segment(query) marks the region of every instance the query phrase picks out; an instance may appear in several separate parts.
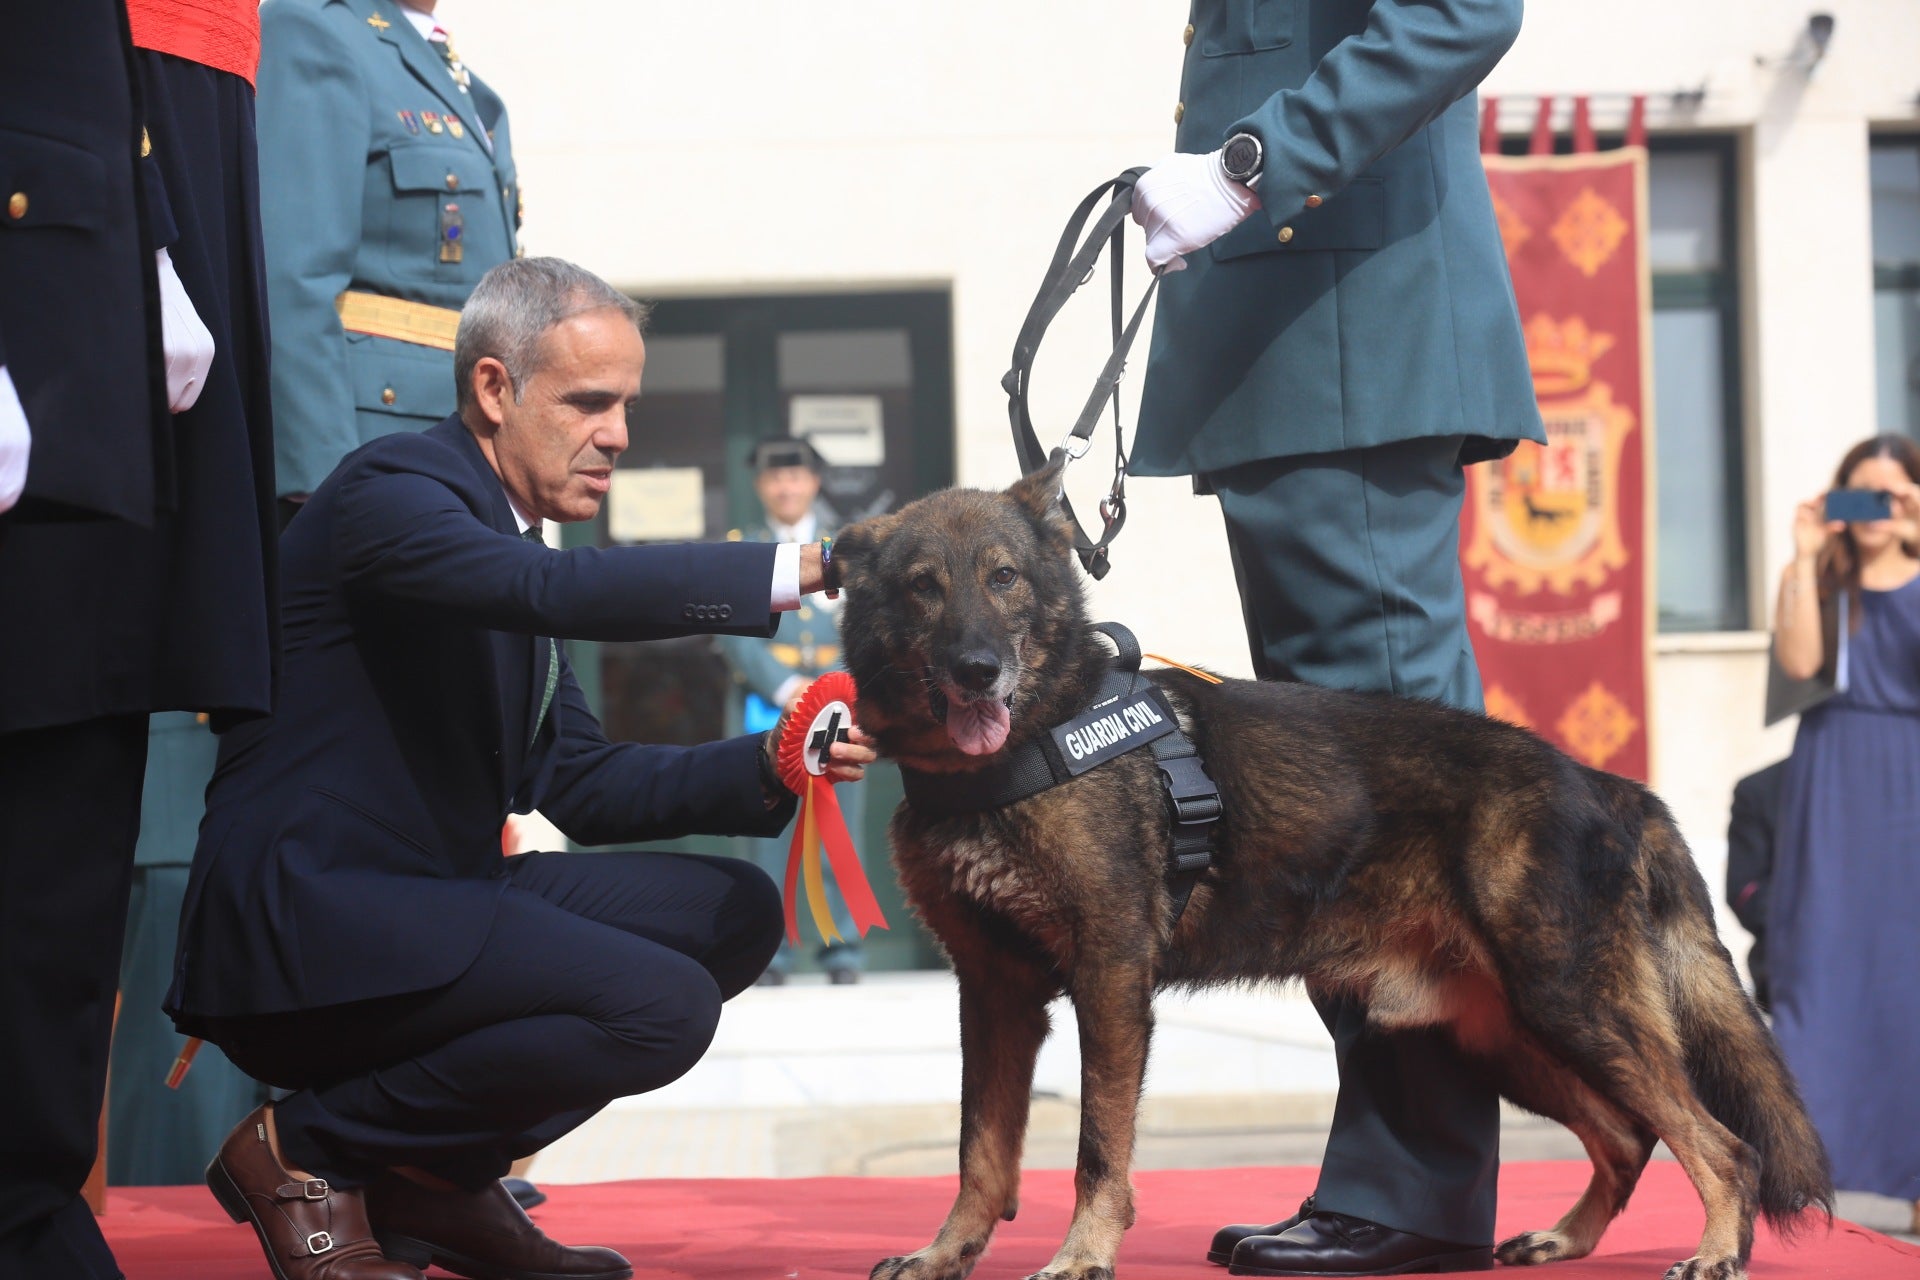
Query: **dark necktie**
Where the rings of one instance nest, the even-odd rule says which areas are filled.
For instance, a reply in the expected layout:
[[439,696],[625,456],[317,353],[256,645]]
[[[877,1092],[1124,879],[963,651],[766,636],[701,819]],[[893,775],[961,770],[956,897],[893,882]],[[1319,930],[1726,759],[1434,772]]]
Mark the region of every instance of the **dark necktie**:
[[[559,670],[558,649],[557,642],[549,637],[547,641],[549,650],[549,660],[544,690],[539,710],[529,742],[529,750],[536,741],[556,689]],[[536,525],[527,529],[522,535],[524,539],[544,546],[542,526]]]

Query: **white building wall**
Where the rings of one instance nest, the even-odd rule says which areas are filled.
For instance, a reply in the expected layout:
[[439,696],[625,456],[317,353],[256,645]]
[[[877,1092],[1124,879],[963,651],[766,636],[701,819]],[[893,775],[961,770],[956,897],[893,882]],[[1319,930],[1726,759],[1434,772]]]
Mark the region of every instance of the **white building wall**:
[[[644,0],[577,0],[539,7],[499,0],[444,0],[439,12],[467,59],[509,102],[526,203],[528,251],[568,257],[645,296],[943,286],[953,289],[958,480],[1000,486],[1016,475],[998,378],[1066,213],[1097,182],[1170,147],[1185,8],[1146,0],[979,0],[888,5],[867,0],[749,0],[693,5]],[[1792,64],[1813,6],[1802,0],[1533,0],[1518,43],[1484,88],[1505,98],[1504,127],[1525,131],[1538,92],[1648,93],[1653,128],[1730,131],[1743,138],[1745,408],[1754,618],[1766,618],[1794,502],[1819,489],[1846,444],[1874,430],[1867,143],[1869,125],[1920,125],[1920,0],[1832,0],[1833,41],[1811,74]],[[1732,780],[1789,749],[1791,726],[1759,731],[1765,636],[1759,632],[1662,640],[1655,676],[1656,785],[1674,808],[1717,890]],[[1097,612],[1128,621],[1149,650],[1245,674],[1244,637],[1217,508],[1177,481],[1135,480],[1112,574],[1092,589]],[[1037,373],[1036,414],[1046,440],[1064,431],[1105,354],[1104,287],[1056,326]],[[1078,507],[1090,512],[1105,480],[1098,447],[1070,479]],[[1602,99],[1596,123],[1606,129],[1622,106]],[[1695,105],[1674,104],[1674,91],[1703,91]]]

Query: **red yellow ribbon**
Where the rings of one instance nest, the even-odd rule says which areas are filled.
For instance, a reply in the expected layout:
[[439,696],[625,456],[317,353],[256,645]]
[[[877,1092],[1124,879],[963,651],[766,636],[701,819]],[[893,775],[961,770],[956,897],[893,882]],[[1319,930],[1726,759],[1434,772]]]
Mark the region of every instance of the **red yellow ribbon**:
[[833,791],[833,780],[825,775],[828,751],[839,730],[850,727],[856,695],[854,682],[846,672],[825,673],[811,685],[788,713],[775,754],[776,768],[784,784],[801,799],[789,853],[784,886],[786,932],[789,943],[799,944],[798,888],[803,876],[811,917],[822,938],[829,943],[842,940],[827,903],[822,860],[823,849],[859,936],[871,928],[889,928],[858,858]]

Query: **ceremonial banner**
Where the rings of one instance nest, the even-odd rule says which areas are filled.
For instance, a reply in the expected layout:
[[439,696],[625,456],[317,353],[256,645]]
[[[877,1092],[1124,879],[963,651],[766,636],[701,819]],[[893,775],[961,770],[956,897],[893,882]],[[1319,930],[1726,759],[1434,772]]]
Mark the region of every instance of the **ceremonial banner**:
[[1597,154],[1484,156],[1496,214],[1514,283],[1537,397],[1549,443],[1524,443],[1507,459],[1469,468],[1461,547],[1469,624],[1483,680],[1488,714],[1527,727],[1586,764],[1644,781],[1649,778],[1649,661],[1653,621],[1652,569],[1650,287],[1646,249],[1646,151],[1634,146]]

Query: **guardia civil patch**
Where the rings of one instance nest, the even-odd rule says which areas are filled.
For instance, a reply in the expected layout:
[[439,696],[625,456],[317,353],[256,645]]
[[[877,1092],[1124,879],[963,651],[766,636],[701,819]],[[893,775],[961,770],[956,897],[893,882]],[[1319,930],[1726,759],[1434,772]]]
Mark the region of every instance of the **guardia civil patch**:
[[1050,731],[1060,764],[1069,776],[1077,776],[1104,762],[1178,730],[1174,714],[1158,687],[1143,682],[1137,690],[1102,701]]

